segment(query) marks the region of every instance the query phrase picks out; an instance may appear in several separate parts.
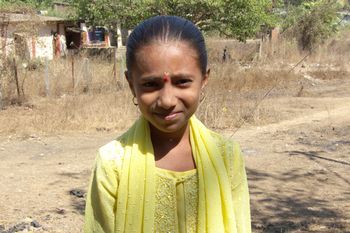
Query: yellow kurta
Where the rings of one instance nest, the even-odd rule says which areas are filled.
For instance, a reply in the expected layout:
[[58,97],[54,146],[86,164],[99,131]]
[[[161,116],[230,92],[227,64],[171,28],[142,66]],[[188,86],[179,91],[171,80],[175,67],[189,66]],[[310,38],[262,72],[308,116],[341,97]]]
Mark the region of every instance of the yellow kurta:
[[198,197],[198,180],[197,171],[193,170],[182,172],[178,172],[157,168],[156,171],[156,199],[157,199],[155,211],[155,232],[177,232],[181,233],[192,232],[196,232]]
[[[198,169],[184,172],[178,172],[170,171],[158,168],[155,169],[155,197],[154,216],[143,216],[146,220],[150,217],[154,217],[153,226],[154,232],[190,233],[199,232],[208,232],[204,229],[200,230],[198,226],[201,213],[198,213],[200,200],[199,186],[198,167]],[[113,141],[100,149],[95,164],[87,198],[84,229],[85,233],[92,232],[100,233],[129,232],[128,230],[120,230],[116,228],[118,221],[123,221],[118,218],[117,211],[117,207],[120,202],[118,198],[118,190],[121,184],[120,178],[124,160],[124,156],[126,148],[118,141]],[[210,132],[212,138],[222,151],[216,156],[220,156],[223,161],[225,171],[229,179],[232,201],[233,210],[234,232],[241,233],[251,233],[250,219],[249,196],[246,174],[244,166],[244,162],[237,144],[233,144],[223,137],[217,134]],[[142,228],[137,228],[141,230],[133,230],[133,232],[143,232]],[[122,216],[127,215],[128,209],[126,209],[126,214],[118,213]],[[217,230],[218,233],[230,231]],[[227,153],[228,148],[232,150],[232,153]],[[128,204],[134,208],[139,206],[130,204]],[[149,200],[145,199],[146,205]],[[124,228],[128,227],[129,222]],[[141,200],[144,197],[140,195]]]

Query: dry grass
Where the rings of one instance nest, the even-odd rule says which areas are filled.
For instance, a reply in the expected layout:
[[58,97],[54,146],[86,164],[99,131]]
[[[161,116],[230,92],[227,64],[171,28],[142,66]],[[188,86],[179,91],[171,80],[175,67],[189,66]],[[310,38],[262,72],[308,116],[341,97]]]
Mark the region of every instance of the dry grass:
[[3,82],[9,91],[4,94],[4,102],[7,106],[4,110],[0,112],[0,121],[7,126],[0,129],[0,133],[32,133],[36,132],[45,133],[52,133],[61,131],[90,130],[119,130],[130,124],[137,117],[137,110],[131,103],[131,96],[125,84],[121,81],[119,82],[113,78],[113,65],[100,59],[89,59],[87,64],[87,59],[76,57],[74,65],[75,67],[75,79],[73,85],[72,72],[72,63],[70,58],[57,60],[49,62],[47,68],[45,64],[41,65],[34,70],[28,70],[24,68],[19,68],[19,74],[21,90],[21,103],[17,104],[18,100],[14,81],[11,77],[5,82]]
[[[29,64],[26,68],[19,62],[18,69],[21,97],[17,96],[12,69],[9,65],[1,75],[1,80],[4,109],[0,113],[0,134],[6,135],[10,134],[55,133],[65,131],[118,131],[127,128],[138,116],[137,108],[132,104],[130,91],[122,78],[124,66],[119,61],[117,72],[117,81],[113,74],[113,63],[104,58],[85,58],[81,56],[75,56],[75,78],[73,87],[71,58],[61,59],[35,65]],[[223,129],[239,127],[242,122],[258,125],[277,121],[281,118],[278,105],[274,106],[269,104],[260,103],[265,94],[272,88],[269,98],[274,98],[278,96],[296,96],[300,90],[302,75],[298,72],[289,72],[292,64],[296,63],[305,55],[298,51],[295,44],[289,41],[283,40],[273,45],[267,43],[263,44],[263,55],[258,59],[256,54],[257,46],[255,42],[243,44],[232,41],[224,41],[208,40],[211,72],[210,82],[206,91],[206,97],[199,109],[197,114],[209,127]],[[344,63],[350,57],[341,48],[346,45],[343,38],[328,42],[327,46],[311,56],[304,64],[312,64],[316,62],[337,67],[344,72],[348,72]],[[225,46],[230,51],[231,59],[225,62],[221,61],[222,51]]]

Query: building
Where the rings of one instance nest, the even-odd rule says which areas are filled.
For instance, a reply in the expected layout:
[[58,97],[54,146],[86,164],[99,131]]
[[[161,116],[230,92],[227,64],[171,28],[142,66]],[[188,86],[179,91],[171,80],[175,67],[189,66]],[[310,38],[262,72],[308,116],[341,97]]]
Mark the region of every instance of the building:
[[60,56],[65,53],[66,45],[66,28],[75,24],[68,20],[62,18],[45,16],[32,14],[2,13],[0,13],[0,57],[3,59],[10,55],[15,55],[23,59],[28,59],[43,58],[52,59],[56,56]]
[[0,13],[0,61],[7,57],[15,55],[21,59],[25,60],[38,59],[49,59],[49,60],[67,55],[70,50],[91,49],[100,49],[120,47],[126,46],[125,45],[129,30],[122,30],[118,27],[117,31],[118,37],[110,32],[104,27],[87,27],[83,22],[67,20],[62,18],[39,15],[31,14],[5,13]]

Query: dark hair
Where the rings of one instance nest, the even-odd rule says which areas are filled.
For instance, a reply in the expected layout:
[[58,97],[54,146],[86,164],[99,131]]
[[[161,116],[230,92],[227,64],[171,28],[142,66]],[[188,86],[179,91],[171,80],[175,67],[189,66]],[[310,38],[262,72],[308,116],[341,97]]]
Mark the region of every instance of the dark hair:
[[163,42],[170,41],[181,41],[188,42],[193,49],[197,52],[199,60],[199,64],[202,72],[204,75],[206,73],[207,65],[207,53],[204,38],[202,34],[198,28],[190,21],[180,17],[174,16],[155,16],[144,21],[138,25],[136,27],[129,36],[127,43],[126,58],[126,62],[127,68],[130,72],[133,62],[135,62],[135,55],[138,49],[139,49],[143,46],[148,45],[155,41],[159,41]]

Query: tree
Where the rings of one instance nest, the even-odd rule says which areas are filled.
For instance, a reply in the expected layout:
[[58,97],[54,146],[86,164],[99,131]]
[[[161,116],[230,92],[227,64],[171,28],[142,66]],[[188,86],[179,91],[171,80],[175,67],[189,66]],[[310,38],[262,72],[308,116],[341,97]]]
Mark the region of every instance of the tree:
[[293,6],[288,9],[287,15],[282,26],[287,33],[289,35],[293,38],[296,38],[302,50],[312,51],[315,47],[317,45],[337,32],[339,24],[337,23],[341,20],[338,17],[337,12],[341,7],[336,1],[332,0],[315,0],[313,1],[305,1],[301,2],[299,6]]
[[266,29],[266,27],[270,27],[275,24],[276,19],[273,13],[272,8],[272,1],[264,0],[257,1],[253,0],[249,0],[241,1],[240,0],[232,1],[229,0],[224,2],[220,9],[220,13],[217,14],[218,18],[214,21],[215,28],[218,28],[219,32],[227,36],[233,36],[238,39],[242,41],[252,37],[258,32],[259,32],[263,25]]
[[133,28],[139,22],[149,17],[157,15],[177,15],[189,19],[204,31],[216,31],[223,35],[230,37],[234,37],[240,40],[244,40],[255,35],[263,25],[270,25],[274,23],[275,17],[272,13],[272,0],[206,0],[202,1],[192,0],[140,0],[136,1],[124,0],[119,1],[117,0],[78,0],[74,2],[77,10],[77,17],[86,21],[91,25],[103,25],[113,29],[118,21],[125,28]]
[[0,5],[7,6],[15,5],[24,7],[25,6],[35,8],[45,8],[51,6],[53,0],[0,0]]

